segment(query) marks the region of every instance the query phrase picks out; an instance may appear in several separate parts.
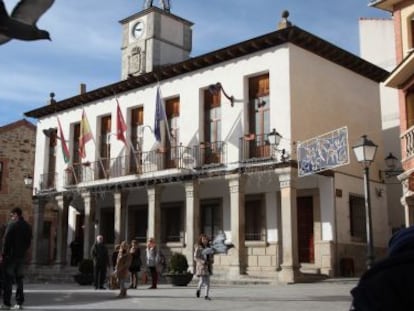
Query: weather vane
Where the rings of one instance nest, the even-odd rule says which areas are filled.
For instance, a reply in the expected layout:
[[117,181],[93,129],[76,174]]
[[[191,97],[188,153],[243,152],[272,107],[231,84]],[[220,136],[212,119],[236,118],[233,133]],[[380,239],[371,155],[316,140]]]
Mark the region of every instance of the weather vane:
[[[170,12],[170,0],[159,0],[159,4],[164,11]],[[144,9],[147,9],[153,6],[153,0],[145,0],[144,3]]]

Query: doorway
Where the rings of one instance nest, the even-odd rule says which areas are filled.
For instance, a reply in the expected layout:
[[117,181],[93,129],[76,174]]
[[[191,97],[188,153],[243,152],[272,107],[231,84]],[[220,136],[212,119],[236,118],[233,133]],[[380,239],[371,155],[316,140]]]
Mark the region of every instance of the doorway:
[[297,198],[297,212],[298,234],[298,245],[299,263],[314,263],[314,230],[313,203],[313,199],[312,195],[307,197],[301,197]]

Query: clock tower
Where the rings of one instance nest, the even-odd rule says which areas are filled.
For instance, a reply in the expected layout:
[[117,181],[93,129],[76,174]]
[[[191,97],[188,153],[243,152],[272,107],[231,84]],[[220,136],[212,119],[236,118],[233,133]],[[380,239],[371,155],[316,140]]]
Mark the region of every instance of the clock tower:
[[136,76],[147,72],[151,72],[159,66],[177,63],[188,59],[192,48],[192,23],[173,14],[168,10],[163,10],[154,6],[152,6],[146,9],[120,21],[123,28],[122,44],[121,48],[122,54],[122,80],[126,79],[130,76]]

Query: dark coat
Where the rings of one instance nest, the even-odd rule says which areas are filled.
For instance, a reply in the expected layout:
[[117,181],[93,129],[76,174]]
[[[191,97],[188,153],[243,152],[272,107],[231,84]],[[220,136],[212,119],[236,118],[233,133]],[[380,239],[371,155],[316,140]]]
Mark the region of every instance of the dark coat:
[[23,217],[19,217],[15,222],[11,222],[7,227],[4,238],[3,251],[2,251],[4,259],[24,259],[27,251],[31,245],[32,235],[32,230],[30,225],[25,221]]
[[374,264],[371,269],[364,273],[360,279],[356,287],[351,290],[353,298],[353,310],[360,311],[380,311],[391,310],[395,311],[404,310],[414,310],[414,293],[413,289],[414,275],[414,251],[396,254]]
[[91,249],[91,256],[94,262],[95,266],[104,267],[108,267],[110,264],[108,251],[106,247],[103,243],[97,243],[95,242]]

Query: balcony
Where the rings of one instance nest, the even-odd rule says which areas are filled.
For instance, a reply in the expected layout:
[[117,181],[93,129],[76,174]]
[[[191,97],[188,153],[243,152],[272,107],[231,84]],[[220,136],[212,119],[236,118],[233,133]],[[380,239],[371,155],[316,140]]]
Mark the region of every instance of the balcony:
[[74,164],[65,170],[65,187],[72,186],[84,182],[89,182],[125,176],[132,175],[138,175],[160,171],[170,169],[179,169],[192,168],[194,165],[194,159],[191,148],[180,145],[180,146],[164,149],[153,150],[148,152],[133,152],[127,156],[108,159],[102,159],[100,161],[80,163]]
[[401,137],[403,141],[403,145],[405,148],[405,156],[403,153],[403,158],[407,159],[413,156],[414,154],[414,126],[410,128],[404,133],[403,133]]
[[194,150],[195,166],[197,168],[215,166],[220,166],[226,163],[225,155],[226,157],[226,144],[221,141],[216,142],[210,142],[200,143],[200,145],[195,146],[193,150]]
[[55,190],[56,188],[57,173],[53,172],[54,173],[46,173],[41,175],[40,178],[39,191],[48,191]]
[[245,137],[240,138],[240,162],[249,162],[271,160],[275,160],[274,151],[277,150],[277,144],[271,144],[268,138],[269,134],[257,135],[253,134],[249,134],[244,136]]

